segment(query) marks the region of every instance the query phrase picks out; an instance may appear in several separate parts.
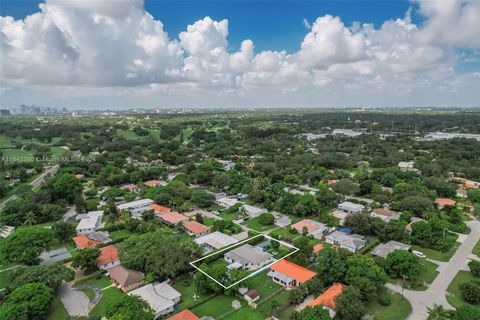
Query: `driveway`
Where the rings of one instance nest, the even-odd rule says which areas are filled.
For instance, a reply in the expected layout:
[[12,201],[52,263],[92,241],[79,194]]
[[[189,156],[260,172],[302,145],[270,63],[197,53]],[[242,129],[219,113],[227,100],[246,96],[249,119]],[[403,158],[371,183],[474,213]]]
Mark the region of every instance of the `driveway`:
[[74,287],[74,289],[78,290],[85,289],[90,289],[95,292],[95,296],[89,304],[89,310],[93,309],[94,306],[99,302],[103,295],[102,289],[94,285],[79,285]]
[[71,206],[73,207],[69,207],[68,211],[63,215],[63,221],[66,222],[71,218],[72,218],[77,214],[75,205]]
[[[425,320],[428,316],[428,308],[438,304],[443,306],[448,309],[454,309],[446,300],[447,291],[448,286],[460,270],[465,270],[471,253],[475,245],[480,239],[480,221],[467,221],[466,223],[472,232],[464,238],[462,243],[453,256],[448,262],[443,263],[435,262],[439,264],[438,269],[439,273],[433,282],[431,283],[426,291],[419,291],[403,290],[403,295],[408,299],[412,306],[412,312],[408,320]],[[394,285],[387,282],[386,287],[393,291],[402,293],[402,289],[400,285]]]
[[67,312],[71,316],[88,316],[89,310],[89,305],[90,301],[88,297],[81,291],[73,289],[66,283],[64,281],[59,288],[59,296]]

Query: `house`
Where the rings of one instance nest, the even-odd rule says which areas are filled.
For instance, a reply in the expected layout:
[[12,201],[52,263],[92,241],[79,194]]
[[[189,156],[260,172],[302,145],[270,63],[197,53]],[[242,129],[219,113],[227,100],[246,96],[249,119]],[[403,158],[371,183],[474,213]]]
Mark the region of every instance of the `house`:
[[398,167],[403,171],[415,171],[416,169],[414,167],[415,162],[414,161],[410,161],[406,162],[402,161],[398,163]]
[[365,241],[363,236],[355,234],[346,234],[342,232],[338,231],[334,231],[326,236],[325,239],[327,243],[341,247],[355,253],[361,249],[366,245],[366,241]]
[[153,200],[149,199],[141,199],[135,201],[124,203],[117,205],[117,210],[121,211],[123,210],[128,211],[132,213],[132,215],[137,215],[137,217],[143,212],[152,209],[149,207],[153,202]]
[[350,214],[355,213],[362,213],[365,208],[366,207],[360,204],[354,203],[353,203],[349,201],[344,201],[338,205],[338,209]]
[[215,203],[223,207],[228,208],[232,207],[233,206],[238,203],[238,200],[234,198],[227,197],[223,197],[218,199],[217,200],[216,198]]
[[238,242],[238,240],[228,235],[222,233],[218,231],[214,232],[197,238],[196,237],[195,242],[202,247],[207,251],[211,251],[220,249],[220,248],[234,244]]
[[150,181],[146,181],[142,183],[148,187],[156,187],[160,185],[161,186],[167,185],[165,181],[157,180],[148,180]]
[[159,217],[162,221],[163,222],[167,224],[176,226],[186,221],[188,221],[188,217],[185,216],[177,212],[174,211],[159,215]]
[[343,225],[347,216],[350,214],[346,212],[341,210],[335,210],[333,211],[332,212],[332,216],[338,219],[339,221],[339,225]]
[[267,274],[273,281],[283,285],[286,289],[298,287],[301,284],[305,283],[312,278],[318,274],[310,270],[287,260],[283,259],[270,266],[270,270]]
[[335,283],[324,292],[312,301],[306,305],[310,307],[322,306],[328,309],[331,317],[333,318],[335,316],[336,304],[336,298],[340,296],[345,288],[345,285],[339,283]]
[[97,245],[107,243],[111,241],[108,232],[101,232],[97,231],[91,233],[87,235],[80,235],[72,238],[78,248],[81,249],[93,247],[96,247]]
[[370,213],[371,218],[372,217],[377,217],[381,219],[386,222],[388,222],[394,220],[398,220],[400,217],[400,213],[398,212],[382,208],[378,208],[374,210]]
[[84,234],[88,234],[92,232],[96,231],[97,228],[99,228],[103,227],[102,220],[104,213],[104,211],[90,211],[92,212],[88,212],[84,218],[82,218],[76,228],[76,231],[77,235]]
[[248,305],[253,306],[251,307],[255,308],[257,307],[256,300],[257,302],[260,298],[260,295],[258,291],[252,288],[253,289],[249,289],[243,296],[246,301],[247,301]]
[[81,179],[85,176],[84,175],[79,173],[74,175],[76,179]]
[[167,213],[171,212],[171,209],[167,207],[156,204],[151,204],[147,207],[149,207],[149,209],[153,209],[156,214],[158,215]]
[[323,250],[324,246],[322,243],[317,243],[319,244],[314,245],[312,252],[315,254],[316,254],[320,251]]
[[120,260],[117,247],[114,245],[110,245],[100,248],[100,254],[97,258],[97,265],[99,269],[103,270],[107,270],[120,264]]
[[137,191],[138,187],[136,184],[130,183],[131,184],[126,184],[119,187],[121,190],[125,190],[131,192],[133,192]]
[[61,261],[71,258],[72,256],[68,249],[64,247],[59,248],[48,252],[43,252],[40,256],[41,261],[42,260],[41,264],[44,265],[52,264]]
[[273,255],[263,251],[261,248],[251,246],[250,244],[245,244],[228,252],[224,255],[224,259],[231,264],[235,263],[239,263],[244,269],[253,270],[259,269],[264,266],[273,261]]
[[217,159],[216,161],[221,164],[222,164],[224,170],[229,170],[235,167],[235,162],[229,160],[225,160]]
[[200,318],[188,309],[184,309],[184,310],[166,319],[169,320],[200,320],[204,318]]
[[292,223],[291,219],[287,216],[275,211],[272,211],[271,213],[274,217],[274,224],[279,227],[286,227]]
[[267,212],[267,210],[263,208],[258,207],[249,205],[248,204],[244,204],[242,207],[243,211],[251,218],[255,218],[259,216],[263,213]]
[[163,283],[149,284],[141,287],[129,292],[128,294],[134,296],[138,296],[145,301],[150,305],[154,312],[154,320],[162,316],[170,313],[174,311],[175,306],[180,300],[181,294],[178,292],[166,282],[161,282]]
[[0,229],[0,238],[5,238],[7,237],[14,232],[15,228],[14,226],[1,226]]
[[384,244],[380,244],[373,249],[371,253],[371,254],[375,256],[379,256],[385,258],[392,252],[396,250],[403,250],[408,251],[411,247],[412,246],[408,245],[395,241],[392,240]]
[[451,199],[445,198],[437,198],[435,201],[436,204],[440,209],[445,207],[446,206],[454,206],[456,205],[456,201]]
[[459,187],[456,191],[456,197],[463,198],[467,198],[467,193],[466,189],[460,188]]
[[311,235],[315,237],[316,238],[321,238],[333,230],[324,224],[310,219],[304,219],[292,225],[291,228],[295,229],[299,234],[303,234],[304,229],[305,230],[307,231],[307,235]]
[[121,265],[119,265],[108,269],[108,274],[111,279],[113,284],[124,292],[127,292],[135,289],[141,286],[144,282],[144,275],[140,272],[125,268]]
[[187,233],[191,236],[197,237],[205,235],[209,233],[210,231],[210,227],[204,225],[196,221],[189,221],[184,224],[183,223],[183,227]]

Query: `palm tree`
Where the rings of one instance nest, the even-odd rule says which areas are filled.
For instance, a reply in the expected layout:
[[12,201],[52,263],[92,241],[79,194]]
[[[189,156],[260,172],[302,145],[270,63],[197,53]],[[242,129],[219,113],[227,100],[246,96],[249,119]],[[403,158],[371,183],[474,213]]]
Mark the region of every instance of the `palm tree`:
[[428,315],[429,315],[428,319],[431,320],[442,320],[449,319],[449,313],[442,305],[434,304],[434,305],[432,308],[428,307]]
[[30,211],[25,214],[25,219],[24,223],[29,225],[31,227],[33,223],[34,225],[36,222],[36,218],[33,212],[31,211]]

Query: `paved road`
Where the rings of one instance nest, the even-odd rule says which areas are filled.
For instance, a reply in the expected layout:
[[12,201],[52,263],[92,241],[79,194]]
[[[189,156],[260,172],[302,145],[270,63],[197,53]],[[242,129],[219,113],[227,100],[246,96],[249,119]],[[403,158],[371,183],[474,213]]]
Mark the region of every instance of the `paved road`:
[[[41,185],[44,181],[48,174],[55,174],[58,170],[59,169],[59,165],[54,165],[53,167],[49,168],[44,172],[42,173],[29,184],[31,185],[33,189]],[[2,203],[0,205],[0,210],[4,210],[3,209],[8,201],[15,200],[17,197],[17,195],[13,195],[8,198]]]
[[59,296],[67,312],[71,316],[88,316],[89,310],[89,305],[90,301],[86,294],[81,291],[72,289],[67,283],[62,283],[58,290]]
[[86,289],[91,289],[95,294],[94,298],[90,301],[88,308],[90,310],[99,302],[103,295],[102,288],[101,290],[98,286],[92,285],[77,285],[79,286],[75,286],[73,289],[77,290]]
[[[471,233],[463,239],[462,243],[452,258],[447,263],[439,263],[438,269],[439,273],[435,279],[426,291],[413,291],[405,289],[403,294],[410,302],[412,306],[412,312],[408,320],[424,320],[428,318],[427,307],[433,307],[435,303],[441,305],[448,309],[454,309],[446,300],[447,288],[458,272],[467,268],[468,258],[472,251],[475,245],[480,239],[480,221],[469,221],[465,223],[471,228]],[[394,291],[401,293],[402,289],[399,285],[395,285],[387,283],[386,287]]]
[[63,215],[63,221],[66,222],[71,218],[75,216],[77,214],[75,205],[73,205],[73,206],[69,208],[67,212]]

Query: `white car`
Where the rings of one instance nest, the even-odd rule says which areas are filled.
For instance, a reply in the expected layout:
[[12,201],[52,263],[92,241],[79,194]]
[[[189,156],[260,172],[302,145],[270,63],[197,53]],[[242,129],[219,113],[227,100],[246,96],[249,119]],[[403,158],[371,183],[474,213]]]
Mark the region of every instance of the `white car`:
[[427,258],[425,257],[427,256],[423,253],[419,251],[413,250],[412,249],[412,253],[418,257],[419,257],[423,259]]

